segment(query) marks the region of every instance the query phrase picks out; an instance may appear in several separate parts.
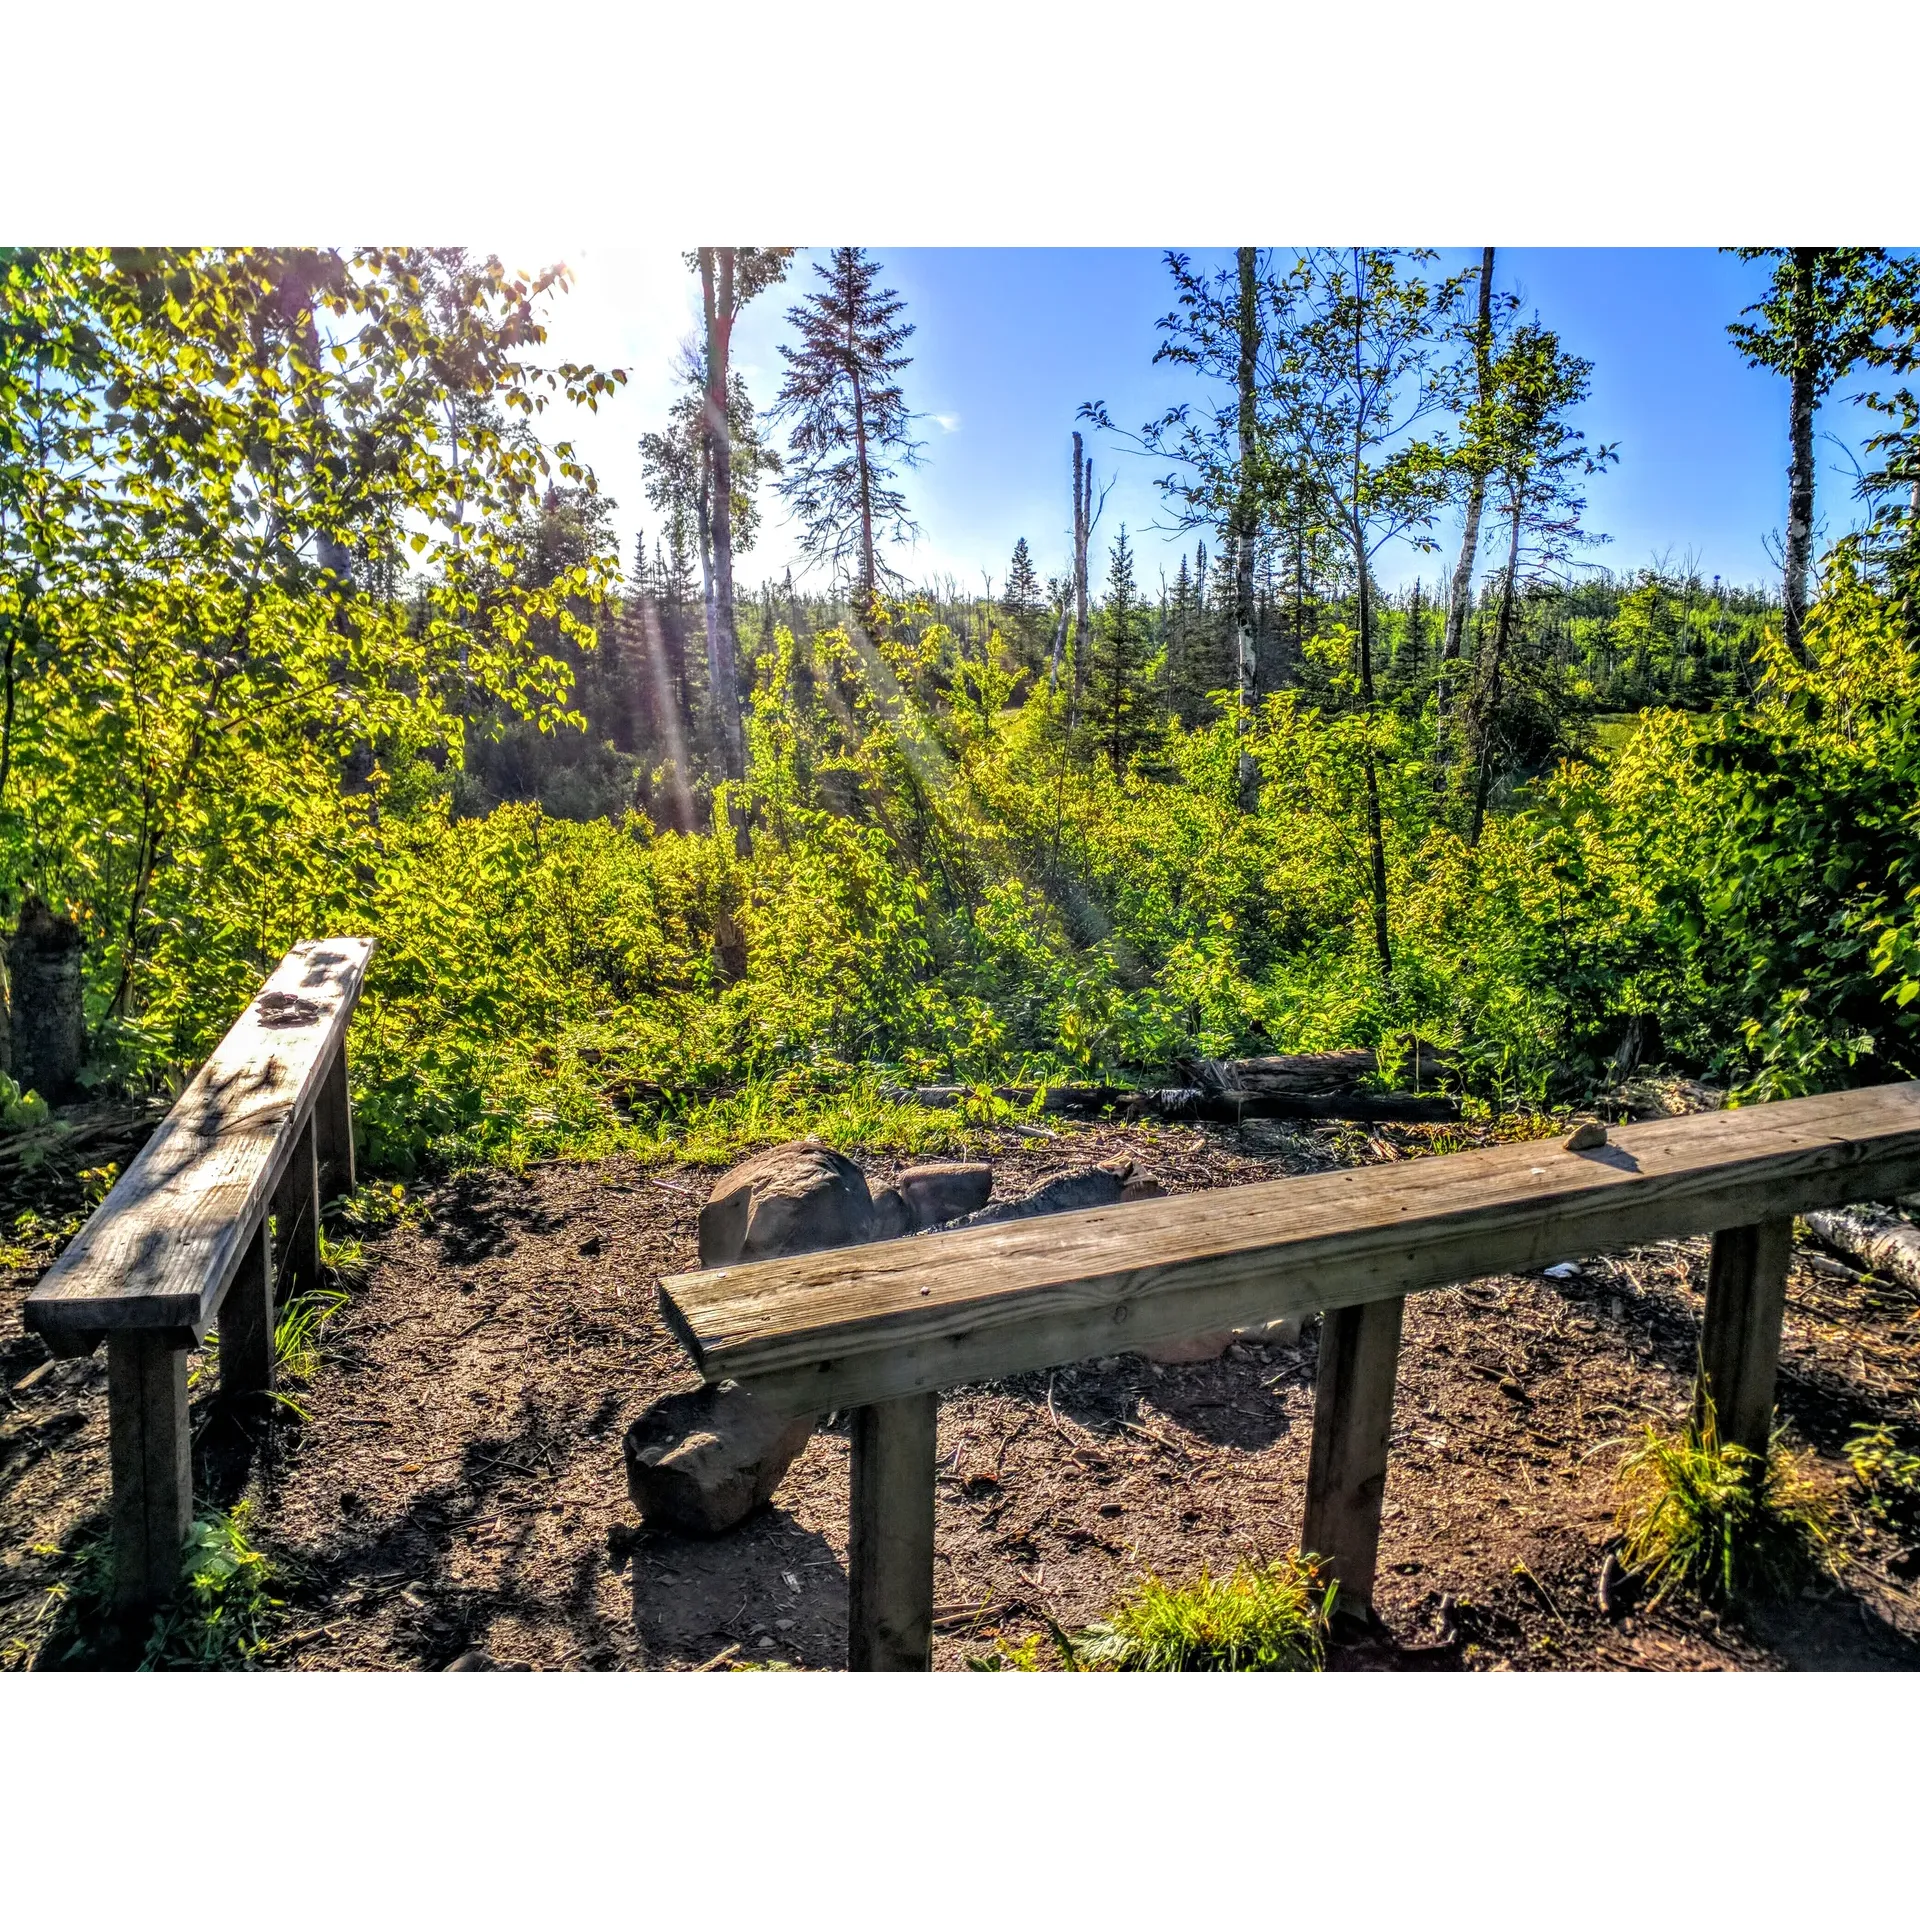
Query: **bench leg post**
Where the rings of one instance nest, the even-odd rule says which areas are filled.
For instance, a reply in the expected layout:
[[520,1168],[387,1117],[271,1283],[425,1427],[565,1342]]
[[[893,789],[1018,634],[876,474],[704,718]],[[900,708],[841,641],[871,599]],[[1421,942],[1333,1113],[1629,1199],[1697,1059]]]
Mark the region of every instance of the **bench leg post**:
[[187,1352],[163,1334],[132,1333],[107,1336],[110,1434],[112,1593],[115,1610],[126,1617],[149,1612],[168,1598],[178,1579],[181,1548],[191,1523],[192,1489],[187,1390]]
[[850,1537],[849,1668],[855,1671],[927,1671],[931,1664],[934,1510],[937,1394],[928,1392],[861,1408],[853,1412],[850,1478]]
[[320,1202],[316,1124],[311,1116],[302,1128],[291,1159],[275,1193],[271,1208],[276,1219],[275,1248],[283,1289],[289,1297],[317,1286],[320,1275]]
[[1328,1310],[1322,1321],[1302,1544],[1305,1551],[1321,1556],[1339,1587],[1337,1610],[1364,1617],[1371,1610],[1405,1297]]
[[274,1384],[274,1287],[271,1230],[263,1218],[229,1286],[218,1312],[220,1391],[230,1401],[271,1394]]
[[1791,1218],[1718,1231],[1713,1237],[1695,1404],[1696,1424],[1702,1417],[1710,1394],[1719,1438],[1765,1458],[1771,1428],[1788,1271],[1792,1249]]
[[352,1123],[344,1036],[320,1089],[313,1113],[322,1197],[329,1200],[351,1193],[356,1185]]

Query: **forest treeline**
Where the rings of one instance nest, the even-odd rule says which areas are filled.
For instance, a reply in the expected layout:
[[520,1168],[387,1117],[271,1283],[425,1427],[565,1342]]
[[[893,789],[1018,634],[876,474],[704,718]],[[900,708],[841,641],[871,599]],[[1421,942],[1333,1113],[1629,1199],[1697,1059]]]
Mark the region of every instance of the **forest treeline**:
[[[1043,580],[1024,538],[981,593],[901,575],[912,519],[911,321],[869,254],[840,248],[800,279],[788,250],[703,248],[688,258],[704,314],[673,413],[642,441],[653,530],[619,553],[609,503],[566,440],[566,409],[614,401],[623,373],[549,361],[541,313],[565,285],[447,250],[12,250],[0,256],[0,877],[11,911],[53,912],[81,942],[89,1087],[177,1083],[292,939],[344,927],[380,937],[352,1064],[368,1149],[380,1164],[685,1141],[690,1130],[873,1123],[877,1081],[1165,1075],[1182,1056],[1429,1039],[1456,1051],[1477,1097],[1551,1105],[1649,1063],[1720,1074],[1749,1099],[1916,1070],[1920,784],[1915,672],[1920,486],[1912,380],[1920,306],[1909,261],[1871,250],[1780,250],[1728,346],[1780,371],[1792,454],[1780,583],[1702,582],[1690,565],[1607,572],[1582,520],[1614,458],[1573,424],[1592,369],[1499,287],[1496,256],[1450,279],[1417,253],[1243,250],[1217,275],[1173,254],[1159,353],[1191,374],[1194,399],[1135,431],[1093,399],[1061,431],[1070,563]],[[1836,379],[1865,369],[1874,420],[1855,531],[1816,554],[1810,421]],[[1154,458],[1181,556],[1149,582],[1095,470],[1125,446]],[[780,391],[754,397],[729,357],[739,311],[770,296],[795,300]],[[801,534],[802,578],[745,578],[775,491]],[[1382,587],[1393,549],[1435,556],[1421,585]]]

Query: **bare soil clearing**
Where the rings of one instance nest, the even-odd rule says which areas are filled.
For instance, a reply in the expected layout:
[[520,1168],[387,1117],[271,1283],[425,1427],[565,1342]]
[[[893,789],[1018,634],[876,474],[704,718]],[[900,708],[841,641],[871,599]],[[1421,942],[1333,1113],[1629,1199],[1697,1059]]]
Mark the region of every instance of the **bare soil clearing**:
[[[293,1667],[661,1669],[756,1661],[829,1669],[845,1662],[847,1443],[844,1414],[817,1432],[768,1511],[711,1542],[636,1531],[620,1454],[621,1431],[654,1398],[698,1379],[656,1312],[656,1278],[694,1265],[697,1213],[714,1173],[613,1162],[466,1175],[414,1190],[415,1216],[370,1244],[366,1280],[337,1319],[302,1422],[282,1420],[269,1453],[247,1465],[201,1402],[203,1472],[225,1499],[247,1487],[286,1599],[269,1664]],[[1843,1506],[1844,1572],[1785,1604],[1725,1620],[1683,1603],[1602,1612],[1598,1591],[1620,1442],[1688,1404],[1706,1273],[1704,1240],[1585,1261],[1577,1277],[1501,1276],[1409,1300],[1376,1597],[1383,1630],[1336,1646],[1335,1666],[1599,1669],[1920,1667],[1920,1565],[1910,1543],[1872,1527],[1857,1499]],[[1214,1364],[1160,1368],[1133,1355],[947,1394],[940,1403],[935,1666],[1094,1619],[1147,1570],[1169,1580],[1283,1552],[1299,1538],[1316,1351],[1311,1331],[1298,1348],[1236,1347]],[[107,1489],[104,1361],[54,1362],[20,1326],[21,1283],[0,1306],[0,1660],[24,1666],[44,1639],[61,1562],[32,1549],[73,1545],[99,1524]],[[1782,1356],[1782,1413],[1839,1484],[1853,1422],[1920,1420],[1920,1297],[1796,1259]],[[1471,1130],[1250,1123],[1239,1129],[1059,1124],[1046,1139],[1004,1135],[993,1153],[996,1197],[1017,1196],[1050,1174],[1122,1153],[1173,1193],[1425,1150]],[[871,1172],[903,1163],[856,1153]]]

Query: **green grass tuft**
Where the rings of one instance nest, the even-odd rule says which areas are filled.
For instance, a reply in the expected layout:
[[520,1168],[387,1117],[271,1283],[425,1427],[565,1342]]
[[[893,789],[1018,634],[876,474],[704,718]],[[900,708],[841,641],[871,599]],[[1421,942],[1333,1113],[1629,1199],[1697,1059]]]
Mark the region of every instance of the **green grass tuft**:
[[1832,1554],[1833,1497],[1809,1475],[1804,1460],[1774,1436],[1764,1461],[1747,1449],[1720,1440],[1710,1401],[1695,1423],[1669,1433],[1649,1427],[1623,1463],[1617,1485],[1617,1524],[1624,1538],[1619,1560],[1626,1571],[1644,1575],[1655,1601],[1678,1589],[1718,1606],[1761,1595],[1788,1596]]
[[1077,1635],[1076,1648],[1086,1667],[1130,1671],[1316,1671],[1324,1666],[1327,1629],[1336,1592],[1316,1558],[1296,1552],[1265,1567],[1243,1565],[1217,1579],[1206,1569],[1196,1578],[1175,1587],[1149,1576],[1108,1618]]
[[343,1290],[319,1289],[296,1295],[277,1310],[274,1329],[275,1369],[281,1388],[273,1398],[304,1420],[307,1416],[304,1403],[290,1388],[308,1386],[318,1370],[322,1342],[328,1322],[350,1298]]

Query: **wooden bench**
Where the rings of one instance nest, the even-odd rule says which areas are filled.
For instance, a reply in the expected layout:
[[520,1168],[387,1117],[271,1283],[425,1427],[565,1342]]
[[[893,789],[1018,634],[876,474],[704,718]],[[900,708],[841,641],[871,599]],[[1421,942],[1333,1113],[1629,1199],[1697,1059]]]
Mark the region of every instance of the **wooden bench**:
[[108,1348],[113,1586],[116,1604],[127,1612],[150,1608],[172,1591],[192,1513],[186,1362],[218,1318],[221,1391],[237,1400],[272,1392],[276,1269],[284,1269],[295,1292],[319,1278],[321,1204],[355,1184],[344,1040],[373,948],[369,938],[305,941],[293,948],[25,1304],[25,1323],[62,1357],[91,1352],[104,1337]]
[[1584,1153],[1552,1139],[1340,1171],[676,1276],[661,1283],[665,1316],[709,1381],[732,1379],[788,1410],[857,1409],[852,1418],[849,1664],[856,1669],[925,1669],[930,1663],[936,1394],[942,1388],[1066,1364],[1214,1328],[1323,1313],[1302,1545],[1328,1559],[1347,1607],[1371,1604],[1405,1294],[1667,1237],[1714,1234],[1702,1346],[1702,1389],[1712,1393],[1724,1439],[1763,1450],[1770,1426],[1793,1216],[1819,1208],[1920,1189],[1920,1082],[1631,1125]]

